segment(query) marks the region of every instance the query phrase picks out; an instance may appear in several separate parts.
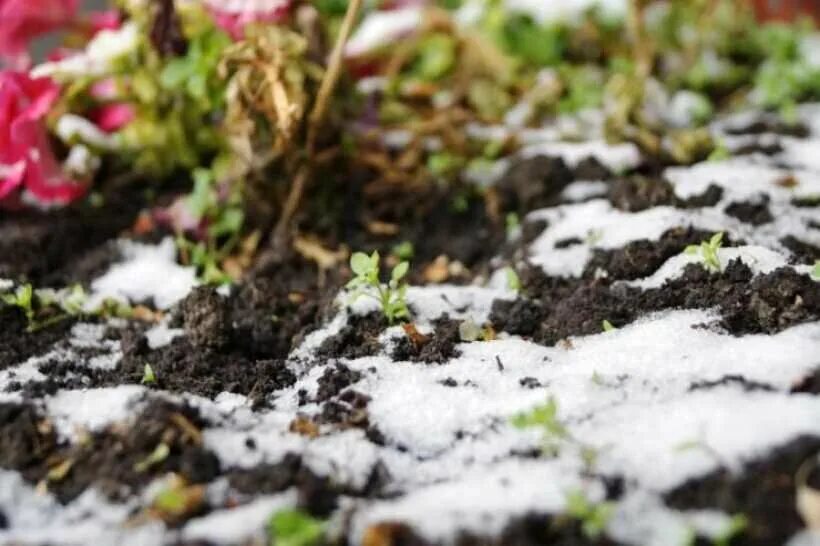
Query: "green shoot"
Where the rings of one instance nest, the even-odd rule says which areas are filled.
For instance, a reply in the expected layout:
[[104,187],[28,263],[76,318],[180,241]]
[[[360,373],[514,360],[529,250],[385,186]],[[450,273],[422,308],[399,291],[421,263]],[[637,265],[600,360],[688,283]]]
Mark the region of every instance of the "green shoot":
[[704,241],[699,245],[690,245],[684,250],[688,254],[695,255],[699,254],[706,268],[716,272],[721,272],[721,266],[718,255],[718,251],[722,247],[722,243],[724,232],[717,232],[708,241]]
[[749,522],[747,517],[743,514],[734,514],[725,528],[713,539],[713,544],[716,546],[729,546],[735,538],[743,534],[747,527]]
[[19,286],[14,292],[2,294],[2,301],[10,306],[19,308],[24,314],[28,322],[27,331],[32,332],[42,329],[73,316],[84,314],[84,305],[87,299],[86,293],[79,284],[59,291],[48,289],[34,289],[30,283]]
[[392,269],[390,281],[386,284],[382,283],[380,279],[380,256],[376,250],[370,256],[361,252],[353,253],[350,262],[350,266],[355,276],[346,287],[353,290],[352,302],[362,296],[367,296],[379,302],[382,312],[389,323],[393,324],[396,320],[409,318],[409,312],[406,302],[406,296],[407,284],[402,281],[409,269],[409,263],[403,260]]
[[414,246],[412,242],[408,241],[404,241],[392,247],[391,253],[397,258],[402,261],[410,261],[414,256]]
[[3,301],[8,305],[18,307],[25,315],[30,327],[34,322],[35,313],[33,305],[33,300],[34,292],[31,284],[20,285],[13,293],[3,295]]
[[611,332],[617,330],[617,328],[613,326],[611,322],[605,319],[602,322],[602,328],[604,332]]
[[723,141],[719,141],[714,149],[707,158],[707,161],[712,162],[718,162],[727,160],[731,157],[731,153]]
[[569,439],[569,433],[558,417],[558,411],[557,402],[551,397],[546,403],[538,406],[527,412],[520,413],[512,417],[511,424],[515,427],[520,429],[533,428],[540,428],[543,433],[543,445],[542,450],[545,455],[550,456],[556,456],[559,450],[559,442],[563,440]]
[[134,470],[139,473],[145,472],[151,468],[163,462],[170,455],[170,449],[166,443],[162,442],[156,446],[153,452],[144,459],[138,462],[134,466]]
[[506,215],[505,222],[506,220],[506,233],[509,238],[517,231],[520,226],[520,220],[518,214],[511,212]]
[[155,373],[152,368],[151,365],[146,363],[144,366],[144,371],[141,383],[145,385],[151,384],[155,384],[157,380]]
[[511,290],[517,293],[521,292],[522,286],[520,278],[515,270],[511,267],[507,267],[505,270],[506,273],[507,287]]
[[615,508],[612,503],[604,502],[596,504],[589,501],[585,495],[580,491],[573,491],[567,494],[566,501],[566,514],[571,517],[581,522],[581,527],[584,534],[589,540],[596,540],[602,536]]
[[268,530],[270,538],[270,546],[315,546],[319,544],[324,532],[324,525],[322,521],[314,518],[300,510],[294,509],[285,509],[275,512],[271,517],[268,524]]
[[812,274],[812,275],[815,279],[820,280],[820,260],[816,260]]

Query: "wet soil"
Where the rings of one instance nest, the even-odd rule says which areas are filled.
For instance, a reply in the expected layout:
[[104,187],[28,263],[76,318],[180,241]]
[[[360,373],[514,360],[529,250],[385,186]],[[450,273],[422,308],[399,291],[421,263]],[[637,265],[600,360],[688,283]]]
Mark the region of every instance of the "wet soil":
[[531,337],[536,341],[550,346],[571,336],[588,335],[602,332],[604,319],[616,327],[625,325],[650,312],[677,309],[702,309],[717,308],[722,318],[713,326],[733,335],[760,333],[773,334],[791,326],[820,319],[820,285],[807,275],[800,275],[790,268],[780,268],[770,273],[753,277],[751,270],[739,260],[732,260],[721,273],[712,273],[699,264],[688,264],[680,277],[669,280],[661,288],[644,290],[618,283],[608,278],[577,280],[551,278],[536,268],[529,268],[521,277],[526,298],[513,302],[498,300],[493,304],[490,320],[496,329]]
[[[732,544],[755,546],[785,544],[792,535],[804,525],[795,508],[795,474],[802,463],[820,452],[820,437],[801,437],[775,450],[763,458],[749,462],[739,473],[733,474],[725,470],[716,472],[700,479],[692,480],[669,493],[665,499],[670,506],[680,509],[694,509],[717,508],[731,514],[744,514],[750,522],[747,528]],[[820,484],[810,484],[814,487]]]

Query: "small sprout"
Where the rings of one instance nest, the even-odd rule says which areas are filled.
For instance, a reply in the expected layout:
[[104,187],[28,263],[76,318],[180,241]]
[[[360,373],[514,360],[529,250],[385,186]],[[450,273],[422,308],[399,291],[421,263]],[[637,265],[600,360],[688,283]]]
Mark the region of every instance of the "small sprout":
[[151,468],[163,462],[167,458],[170,453],[170,449],[166,443],[164,442],[158,444],[152,453],[145,458],[134,465],[134,470],[139,473],[145,472]]
[[728,160],[732,156],[729,150],[724,141],[719,141],[711,153],[707,156],[707,161],[712,162],[719,162]]
[[721,266],[718,255],[718,251],[722,247],[722,243],[724,232],[717,232],[708,241],[704,241],[699,245],[690,245],[685,250],[686,254],[695,255],[700,254],[700,257],[707,269],[712,270],[716,272],[720,272]]
[[581,522],[581,527],[584,534],[588,539],[596,540],[602,536],[615,508],[612,503],[604,502],[596,504],[589,501],[583,493],[579,491],[573,491],[567,494],[566,503],[566,511],[567,515]]
[[713,540],[713,544],[716,546],[730,546],[736,537],[742,535],[748,526],[748,518],[743,514],[734,514],[731,518],[724,529],[723,528]]
[[3,295],[3,301],[8,305],[20,308],[24,313],[30,326],[34,323],[35,312],[33,307],[34,291],[31,284],[25,284],[20,286],[12,293]]
[[820,260],[816,260],[812,274],[812,275],[816,280],[820,280]]
[[520,220],[518,214],[514,212],[511,212],[507,214],[505,219],[506,223],[506,233],[509,238],[519,229],[520,225]]
[[141,384],[147,385],[151,384],[155,384],[157,380],[156,375],[152,368],[150,364],[146,363],[144,366],[144,371],[142,379]]
[[59,464],[51,468],[47,474],[47,480],[51,482],[58,482],[63,480],[67,476],[74,464],[74,459],[67,459]]
[[403,261],[410,261],[414,256],[414,246],[412,242],[408,241],[403,241],[393,247],[391,251],[394,256]]
[[507,283],[507,287],[511,290],[517,293],[521,291],[522,285],[519,277],[516,271],[511,267],[507,267],[505,270]]
[[614,326],[613,326],[611,322],[605,319],[602,322],[602,328],[604,332],[611,332],[616,330],[618,329]]
[[405,319],[409,317],[409,311],[406,304],[406,296],[407,284],[402,281],[409,269],[409,263],[403,260],[392,269],[390,281],[386,284],[381,282],[380,277],[379,253],[374,251],[370,256],[361,252],[354,253],[350,260],[350,266],[355,276],[346,286],[354,291],[351,299],[354,301],[363,295],[371,297],[380,303],[383,314],[391,325],[398,319]]
[[459,335],[461,340],[465,342],[472,342],[476,341],[482,337],[483,333],[481,329],[473,320],[468,318],[463,321],[459,324]]
[[319,544],[324,534],[324,523],[304,512],[296,509],[285,509],[275,512],[271,517],[268,524],[268,531],[270,539],[270,546],[315,546]]
[[558,451],[557,441],[565,439],[569,437],[568,432],[563,424],[558,420],[558,408],[555,399],[551,397],[545,404],[536,407],[528,412],[520,413],[514,416],[511,420],[512,425],[520,429],[536,427],[542,429],[544,438],[544,443],[543,450],[546,455],[555,455]]
[[177,522],[198,511],[201,507],[205,499],[205,487],[201,485],[188,485],[180,476],[174,475],[169,482],[153,499],[151,506],[152,511],[163,520],[169,522]]

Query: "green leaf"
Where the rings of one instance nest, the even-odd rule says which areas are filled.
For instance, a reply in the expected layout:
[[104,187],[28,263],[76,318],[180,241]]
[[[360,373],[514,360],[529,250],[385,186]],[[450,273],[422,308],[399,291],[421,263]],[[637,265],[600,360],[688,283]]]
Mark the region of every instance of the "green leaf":
[[369,256],[362,252],[356,252],[351,256],[350,263],[351,270],[358,276],[366,276],[371,269],[371,261]]
[[724,232],[718,232],[713,235],[710,240],[709,245],[713,248],[718,248],[721,246],[723,237],[724,236]]
[[391,279],[396,282],[402,279],[407,273],[409,269],[409,262],[403,261],[396,265],[393,269],[391,275]]
[[815,263],[812,275],[815,279],[820,280],[820,260],[816,260]]
[[611,322],[605,319],[602,322],[602,327],[604,332],[611,332],[616,330],[616,329],[612,324]]
[[522,287],[520,279],[516,271],[511,267],[506,267],[506,273],[507,285],[509,289],[515,292],[519,292]]
[[274,513],[269,522],[268,529],[271,540],[271,546],[317,546],[324,533],[324,523],[299,510],[293,509],[285,509]]
[[144,373],[141,382],[143,384],[152,384],[156,383],[156,376],[150,364],[145,363],[144,368]]
[[177,58],[168,62],[160,74],[160,82],[163,87],[167,89],[174,89],[180,87],[190,76],[194,68],[187,58]]

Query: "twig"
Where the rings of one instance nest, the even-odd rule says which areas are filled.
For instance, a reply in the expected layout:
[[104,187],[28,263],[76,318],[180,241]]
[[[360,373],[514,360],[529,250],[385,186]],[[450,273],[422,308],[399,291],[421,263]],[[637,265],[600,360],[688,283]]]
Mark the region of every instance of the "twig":
[[287,241],[290,223],[300,204],[306,187],[313,174],[313,163],[316,150],[316,142],[319,131],[322,126],[335,88],[340,76],[344,59],[344,48],[361,9],[362,0],[351,0],[349,4],[335,44],[329,60],[328,67],[322,79],[316,100],[308,119],[306,142],[306,156],[295,176],[280,217],[274,231],[272,241],[275,247],[282,248]]

